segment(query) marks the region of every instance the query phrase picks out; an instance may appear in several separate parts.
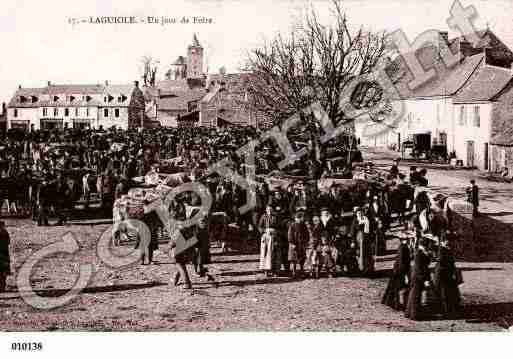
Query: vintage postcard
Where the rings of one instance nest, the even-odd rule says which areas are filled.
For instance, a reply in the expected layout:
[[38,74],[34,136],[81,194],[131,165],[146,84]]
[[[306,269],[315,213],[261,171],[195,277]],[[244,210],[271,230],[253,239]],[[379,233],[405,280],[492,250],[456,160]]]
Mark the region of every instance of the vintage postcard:
[[[221,332],[509,332],[513,325],[513,60],[512,1],[440,0],[194,1],[4,1],[1,18],[0,117],[0,332]],[[8,341],[7,352],[45,351],[44,339]]]

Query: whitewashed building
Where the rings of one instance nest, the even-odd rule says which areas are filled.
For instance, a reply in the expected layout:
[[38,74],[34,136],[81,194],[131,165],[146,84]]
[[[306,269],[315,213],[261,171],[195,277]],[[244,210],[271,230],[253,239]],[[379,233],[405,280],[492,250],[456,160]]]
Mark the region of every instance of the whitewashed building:
[[400,98],[395,99],[402,107],[402,118],[390,126],[378,124],[360,124],[359,131],[361,144],[371,146],[386,146],[400,148],[401,144],[415,136],[422,135],[433,145],[446,145],[448,152],[455,152],[456,156],[464,165],[485,170],[490,169],[492,160],[490,146],[493,134],[494,123],[500,120],[497,109],[503,106],[500,94],[508,87],[513,77],[511,67],[513,60],[513,53],[489,30],[478,32],[481,40],[477,46],[470,45],[463,37],[448,41],[446,34],[441,33],[441,41],[447,41],[452,53],[460,52],[462,59],[455,67],[447,68],[440,58],[438,47],[431,45],[423,47],[415,53],[425,70],[432,68],[436,69],[436,76],[420,87],[412,91],[407,84],[414,78],[402,61],[390,76],[396,78],[395,85]]
[[61,85],[48,82],[47,87],[37,88],[24,88],[20,86],[8,104],[7,117],[7,129],[17,128],[29,131],[42,129],[65,128],[109,128],[114,127],[124,129],[129,128],[129,112],[131,100],[134,93],[138,96],[142,96],[142,92],[134,90],[139,86],[137,82],[131,85],[112,85],[107,82],[102,85],[98,84],[88,85],[67,84]]

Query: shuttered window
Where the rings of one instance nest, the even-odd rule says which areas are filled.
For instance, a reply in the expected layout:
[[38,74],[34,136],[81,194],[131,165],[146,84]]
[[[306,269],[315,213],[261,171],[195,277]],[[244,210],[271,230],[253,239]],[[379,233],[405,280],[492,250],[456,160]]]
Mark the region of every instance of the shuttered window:
[[476,127],[480,127],[480,106],[474,106],[474,112],[473,125]]
[[465,126],[466,124],[466,111],[465,106],[460,106],[459,123],[460,126]]

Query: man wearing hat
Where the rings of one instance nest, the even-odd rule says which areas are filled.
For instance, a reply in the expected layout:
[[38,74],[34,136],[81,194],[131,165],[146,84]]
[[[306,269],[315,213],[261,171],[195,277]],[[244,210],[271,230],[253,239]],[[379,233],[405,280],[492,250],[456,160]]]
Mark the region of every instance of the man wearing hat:
[[389,175],[390,174],[392,178],[397,178],[397,177],[399,174],[398,161],[399,163],[398,159],[394,159],[393,163],[389,171]]
[[429,270],[430,257],[428,251],[430,240],[423,236],[415,253],[414,262],[408,300],[406,307],[405,316],[410,319],[415,320],[420,320],[424,318],[426,313],[423,311],[422,304],[422,292],[430,286],[430,268]]
[[292,276],[296,278],[296,274],[297,265],[299,264],[301,274],[304,270],[304,265],[306,258],[306,250],[309,240],[309,232],[304,220],[304,213],[300,211],[294,215],[294,221],[289,226],[287,235],[288,243],[288,261],[291,265],[292,272]]
[[384,235],[384,211],[380,203],[379,204],[378,196],[374,195],[368,209],[368,215],[370,226],[370,236],[374,238],[375,251],[376,255],[381,255],[385,252],[386,246]]

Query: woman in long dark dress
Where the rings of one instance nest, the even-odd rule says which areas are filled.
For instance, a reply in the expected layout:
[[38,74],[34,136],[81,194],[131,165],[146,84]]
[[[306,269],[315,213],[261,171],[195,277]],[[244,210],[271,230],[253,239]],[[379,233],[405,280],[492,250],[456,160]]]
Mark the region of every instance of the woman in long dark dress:
[[452,317],[456,315],[460,309],[461,297],[458,285],[458,279],[454,256],[448,246],[447,239],[440,242],[439,255],[439,260],[435,268],[433,285],[438,301],[437,310],[443,315],[447,317]]
[[[406,304],[408,296],[407,290],[410,278],[411,262],[411,256],[407,238],[403,237],[401,240],[396,259],[393,266],[393,271],[382,299],[382,304],[386,305],[396,310],[403,309]],[[403,297],[401,301],[401,293]]]
[[425,315],[422,306],[422,293],[427,287],[430,280],[430,274],[429,267],[430,259],[427,251],[428,239],[422,238],[418,247],[415,253],[415,257],[412,278],[410,285],[408,299],[405,314],[406,317],[413,320],[421,320]]

